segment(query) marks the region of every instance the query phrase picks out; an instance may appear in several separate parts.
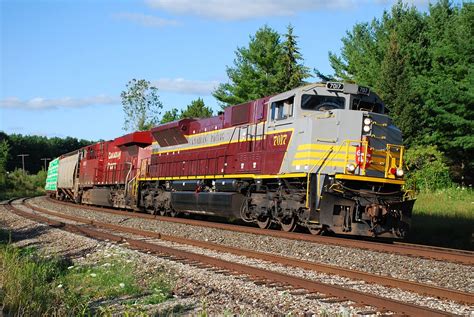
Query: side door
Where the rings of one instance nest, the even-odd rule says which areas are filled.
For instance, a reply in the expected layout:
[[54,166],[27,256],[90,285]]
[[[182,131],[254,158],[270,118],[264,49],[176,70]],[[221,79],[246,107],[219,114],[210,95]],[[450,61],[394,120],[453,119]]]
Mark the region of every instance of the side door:
[[268,105],[269,109],[267,116],[267,125],[265,139],[265,173],[272,174],[277,174],[281,172],[287,172],[289,159],[286,155],[287,150],[294,133],[295,113],[295,94],[290,94],[277,99],[271,99]]

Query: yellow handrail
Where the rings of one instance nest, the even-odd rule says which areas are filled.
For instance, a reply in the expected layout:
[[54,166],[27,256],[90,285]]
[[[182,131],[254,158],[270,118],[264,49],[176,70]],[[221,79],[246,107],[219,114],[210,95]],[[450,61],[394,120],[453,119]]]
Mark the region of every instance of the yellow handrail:
[[[395,174],[390,173],[391,168],[402,169],[403,165],[403,160],[404,146],[400,145],[388,144],[386,146],[386,158],[384,176],[386,178],[395,178]],[[398,151],[399,151],[398,165],[397,162],[397,157],[393,156],[391,152]]]
[[317,183],[317,187],[318,191],[317,192],[318,202],[320,197],[319,189],[319,185],[321,173],[324,169],[332,160],[336,155],[340,153],[342,148],[346,145],[346,153],[344,167],[344,174],[346,174],[346,170],[349,157],[349,147],[351,143],[363,144],[364,148],[364,162],[361,168],[362,172],[362,175],[365,175],[365,170],[366,166],[368,147],[368,141],[358,140],[344,140],[339,146],[336,152],[332,151],[334,147],[330,147],[325,153],[319,161],[308,171],[307,176],[307,183],[306,200],[305,207],[309,209],[309,203],[310,181],[310,175],[313,170],[323,161],[323,163],[320,167],[318,172]]
[[317,165],[326,158],[326,155],[330,154],[330,153],[333,149],[333,147],[330,147],[324,154],[322,158],[308,171],[307,176],[307,185],[306,196],[306,200],[305,207],[308,208],[309,208],[309,201],[308,196],[309,198],[310,182],[310,175],[311,173]]

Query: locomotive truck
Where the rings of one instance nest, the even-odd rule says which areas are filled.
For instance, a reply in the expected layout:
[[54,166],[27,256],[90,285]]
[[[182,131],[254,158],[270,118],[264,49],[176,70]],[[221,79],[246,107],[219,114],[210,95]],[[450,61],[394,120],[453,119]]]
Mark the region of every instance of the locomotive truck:
[[50,163],[46,188],[52,196],[81,203],[145,211],[154,214],[177,216],[181,213],[211,215],[255,223],[262,228],[278,226],[285,231],[293,231],[297,226],[304,227],[311,233],[333,232],[338,234],[398,238],[405,237],[409,229],[414,201],[404,187],[402,132],[392,123],[384,103],[369,88],[350,83],[329,82],[310,84],[272,96],[229,107],[214,117],[202,119],[183,119],[159,125],[148,131],[135,132],[110,141],[100,142],[64,155]]

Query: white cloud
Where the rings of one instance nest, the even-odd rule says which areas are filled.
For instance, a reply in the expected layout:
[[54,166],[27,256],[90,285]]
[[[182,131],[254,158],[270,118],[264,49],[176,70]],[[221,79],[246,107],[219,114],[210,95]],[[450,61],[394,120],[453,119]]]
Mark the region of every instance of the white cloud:
[[329,9],[348,9],[357,6],[357,0],[334,0],[330,1],[326,0],[242,0],[238,1],[232,0],[209,0],[205,1],[187,0],[146,0],[146,3],[153,8],[160,9],[178,14],[184,14],[195,15],[222,20],[238,20],[262,17],[277,16],[290,16],[300,12]]
[[47,98],[37,97],[27,100],[22,100],[16,97],[10,97],[0,100],[0,108],[15,109],[38,110],[60,108],[79,108],[94,105],[120,104],[120,98],[103,95],[93,96],[94,97],[76,98],[67,97],[59,98]]
[[216,88],[219,83],[216,81],[205,81],[189,80],[181,78],[162,78],[152,82],[152,84],[162,91],[170,92],[174,92],[184,94],[210,95],[212,91]]
[[122,13],[116,13],[112,15],[115,19],[127,20],[141,25],[147,27],[157,27],[174,26],[180,24],[175,20],[166,19],[155,16],[138,13],[130,13],[124,12]]

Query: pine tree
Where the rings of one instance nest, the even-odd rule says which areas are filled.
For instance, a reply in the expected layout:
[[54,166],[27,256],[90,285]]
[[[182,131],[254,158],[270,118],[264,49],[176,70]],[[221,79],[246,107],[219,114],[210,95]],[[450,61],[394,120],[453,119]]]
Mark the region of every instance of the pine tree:
[[185,110],[181,111],[180,117],[181,119],[186,118],[207,118],[212,116],[213,112],[211,108],[205,106],[205,104],[202,98],[197,98],[199,99],[194,100],[189,104]]
[[283,90],[280,86],[281,80],[281,67],[280,63],[282,54],[282,48],[279,34],[268,26],[264,26],[257,31],[255,35],[251,37],[248,47],[240,47],[235,51],[234,67],[227,67],[226,71],[229,78],[229,83],[220,84],[213,94],[214,97],[220,101],[223,108],[230,105],[241,103],[279,92]]
[[162,124],[174,121],[179,119],[178,109],[174,108],[170,110],[165,112],[160,122]]
[[304,84],[304,79],[310,77],[309,69],[301,63],[303,59],[298,47],[297,42],[297,36],[293,34],[294,27],[291,24],[287,26],[287,32],[288,33],[284,34],[285,40],[282,45],[283,47],[282,65],[283,69],[283,83],[282,81],[283,90],[290,90],[294,88],[298,87]]

